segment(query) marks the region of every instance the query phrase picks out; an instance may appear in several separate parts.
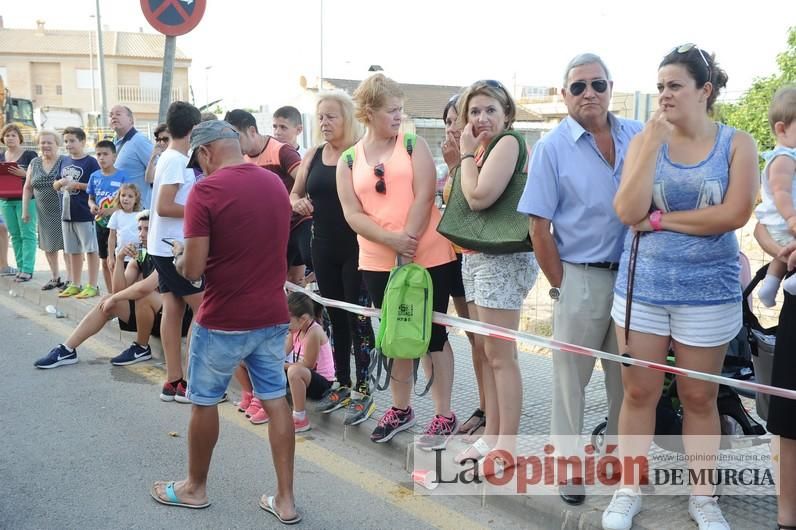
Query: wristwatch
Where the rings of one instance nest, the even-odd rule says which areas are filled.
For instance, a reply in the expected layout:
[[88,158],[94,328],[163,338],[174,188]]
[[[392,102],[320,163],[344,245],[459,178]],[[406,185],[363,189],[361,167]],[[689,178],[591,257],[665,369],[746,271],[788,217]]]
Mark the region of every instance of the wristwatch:
[[552,300],[557,301],[559,300],[560,296],[560,289],[557,287],[551,287],[549,291],[549,295]]

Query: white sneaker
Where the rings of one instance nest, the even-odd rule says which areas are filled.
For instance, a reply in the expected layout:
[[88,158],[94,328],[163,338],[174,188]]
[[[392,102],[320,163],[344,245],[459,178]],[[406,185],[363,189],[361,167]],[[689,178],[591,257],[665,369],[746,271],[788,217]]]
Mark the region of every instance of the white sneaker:
[[699,530],[730,530],[730,526],[724,518],[715,498],[710,496],[691,496],[689,502],[689,513],[692,519],[698,524]]
[[641,509],[642,500],[639,494],[628,488],[622,488],[615,492],[611,501],[603,513],[602,518],[602,526],[604,530],[629,530],[632,526],[633,518]]

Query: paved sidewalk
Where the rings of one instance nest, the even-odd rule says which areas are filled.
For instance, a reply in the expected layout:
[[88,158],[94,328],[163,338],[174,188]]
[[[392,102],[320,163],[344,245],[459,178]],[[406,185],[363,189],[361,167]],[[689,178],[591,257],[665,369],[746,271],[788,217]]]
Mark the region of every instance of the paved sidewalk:
[[[355,450],[375,451],[410,468],[412,440],[434,415],[430,395],[412,398],[418,424],[410,432],[402,433],[386,444],[375,444],[369,441],[369,433],[375,428],[376,420],[390,403],[389,392],[376,392],[375,399],[378,408],[374,416],[360,426],[344,427],[345,410],[326,415],[317,414],[308,406],[313,427],[338,435]],[[611,498],[591,495],[582,507],[567,506],[556,496],[539,496],[487,496],[482,499],[485,504],[517,513],[545,527],[581,529],[600,528],[601,513]],[[549,429],[552,388],[552,368],[550,358],[543,352],[520,351],[520,365],[523,376],[523,409],[519,433],[526,435],[547,433]],[[4,296],[21,296],[42,307],[53,305],[65,313],[67,318],[76,322],[100,299],[58,299],[56,293],[39,290],[49,277],[43,255],[40,251],[33,281],[23,284],[15,284],[8,278],[0,278],[0,287]],[[776,520],[776,498],[772,496],[751,496],[724,496],[719,503],[732,528],[743,529],[774,527]],[[450,330],[450,338],[455,357],[453,408],[463,421],[479,404],[468,341],[461,331]],[[653,529],[670,528],[687,529],[696,527],[687,513],[687,498],[683,496],[646,496],[643,512],[636,517],[634,528]],[[604,418],[607,412],[602,372],[596,369],[587,390],[584,429],[587,436]],[[110,324],[102,331],[105,335],[120,340],[120,350],[132,340],[132,334],[119,332],[117,325]],[[159,342],[153,342],[153,355],[162,359]],[[33,360],[47,352],[24,352]],[[233,386],[233,395],[240,391]],[[746,401],[747,406],[754,402]]]

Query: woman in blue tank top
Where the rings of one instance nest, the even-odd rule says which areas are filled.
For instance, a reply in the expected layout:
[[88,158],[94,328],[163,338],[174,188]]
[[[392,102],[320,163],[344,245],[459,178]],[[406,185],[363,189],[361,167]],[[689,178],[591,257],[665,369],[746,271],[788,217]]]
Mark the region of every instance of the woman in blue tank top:
[[[726,85],[727,75],[715,62],[714,56],[690,43],[673,49],[660,63],[658,75],[659,107],[641,133],[632,140],[626,159],[622,179],[614,204],[620,220],[632,228],[626,240],[616,284],[613,311],[621,351],[627,351],[632,357],[665,364],[670,342],[674,348],[677,366],[701,372],[719,374],[728,343],[741,329],[741,289],[739,279],[738,243],[733,231],[745,225],[751,215],[757,193],[758,175],[756,146],[751,136],[716,122],[709,115],[720,89]],[[623,367],[624,398],[619,419],[620,457],[646,457],[655,428],[656,412],[665,374],[640,367]],[[678,395],[684,410],[683,432],[688,456],[717,454],[720,430],[717,406],[718,385],[682,376],[677,381]],[[603,515],[603,528],[629,528],[641,507],[638,477],[628,479],[616,493]],[[708,484],[693,486],[688,511],[700,529],[729,528],[713,496],[713,487]],[[689,467],[698,473],[715,467],[715,458],[689,458]],[[637,232],[639,236],[634,275],[632,271],[632,242]],[[634,281],[628,289],[628,276]]]

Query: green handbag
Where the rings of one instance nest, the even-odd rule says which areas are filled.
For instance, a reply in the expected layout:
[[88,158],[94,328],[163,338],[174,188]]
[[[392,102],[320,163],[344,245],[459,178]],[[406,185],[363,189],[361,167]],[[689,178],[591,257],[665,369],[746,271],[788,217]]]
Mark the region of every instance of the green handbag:
[[519,154],[513,175],[503,193],[490,207],[480,211],[471,210],[461,188],[460,169],[454,173],[450,195],[437,231],[449,240],[465,249],[490,254],[505,254],[533,251],[529,233],[529,217],[517,211],[518,203],[523,193],[527,179],[527,173],[524,169],[526,164],[528,155],[525,140],[521,134],[512,130],[507,130],[495,137],[487,147],[484,160],[488,157],[493,148],[501,138],[507,135],[515,136],[519,143]]

